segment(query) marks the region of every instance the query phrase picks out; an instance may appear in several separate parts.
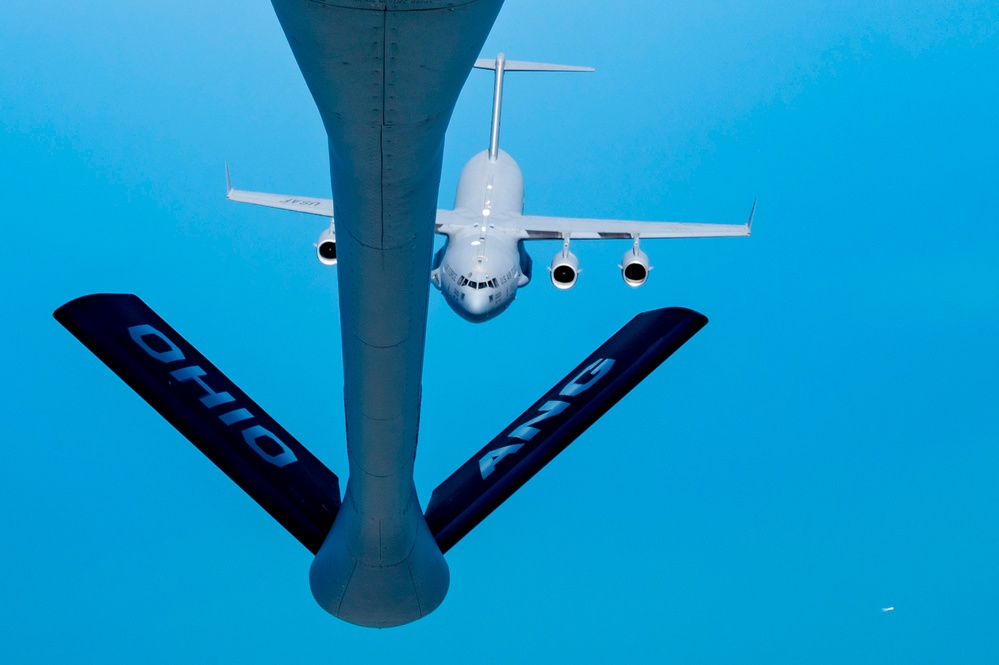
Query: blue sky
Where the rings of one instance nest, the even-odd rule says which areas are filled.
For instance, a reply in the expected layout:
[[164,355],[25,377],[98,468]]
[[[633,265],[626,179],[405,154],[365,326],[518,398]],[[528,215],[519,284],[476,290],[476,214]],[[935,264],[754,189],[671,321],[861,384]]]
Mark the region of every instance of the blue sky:
[[[999,488],[999,220],[996,213],[999,167],[999,10],[991,2],[716,2],[542,3],[508,0],[483,53],[597,67],[596,74],[509,77],[501,144],[524,169],[528,213],[741,223],[759,196],[753,238],[646,243],[655,269],[644,288],[627,289],[616,267],[628,243],[575,243],[584,272],[573,291],[556,292],[542,270],[558,247],[544,242],[530,247],[540,273],[505,315],[482,326],[465,323],[432,292],[417,481],[424,502],[439,482],[636,312],[670,304],[696,308],[712,320],[703,331],[450,553],[450,595],[436,612],[415,624],[383,632],[352,627],[322,612],[307,589],[310,555],[53,320],[51,310],[75,296],[98,291],[136,292],[340,475],[346,475],[335,274],[313,259],[318,220],[225,202],[222,162],[229,160],[237,187],[318,196],[329,195],[325,133],[271,8],[267,2],[39,3],[11,0],[0,23],[0,186],[6,242],[0,244],[5,364],[1,416],[9,453],[1,468],[0,651],[11,662],[341,661],[500,662],[519,660],[678,662],[993,662],[999,659]],[[461,165],[488,142],[490,74],[474,72],[458,104],[448,135],[440,203],[450,206]]]

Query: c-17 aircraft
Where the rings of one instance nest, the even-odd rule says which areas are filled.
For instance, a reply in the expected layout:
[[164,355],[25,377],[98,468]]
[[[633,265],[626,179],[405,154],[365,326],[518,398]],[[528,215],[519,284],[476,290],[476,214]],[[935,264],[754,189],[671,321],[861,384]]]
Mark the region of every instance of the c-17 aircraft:
[[[431,283],[440,290],[451,309],[470,322],[484,322],[502,313],[512,304],[518,289],[528,285],[532,276],[532,260],[523,244],[525,240],[561,239],[564,247],[554,256],[548,269],[552,284],[561,291],[575,286],[580,271],[578,258],[569,250],[571,239],[627,239],[633,242],[621,260],[622,279],[633,288],[645,284],[651,267],[648,256],[640,247],[641,239],[750,236],[755,204],[745,225],[611,220],[523,215],[524,182],[521,170],[512,157],[498,147],[504,74],[511,71],[562,72],[588,72],[593,68],[509,60],[501,53],[494,59],[477,59],[474,68],[495,70],[494,96],[489,147],[469,160],[460,174],[453,210],[437,209],[435,231],[448,239],[436,254],[430,274]],[[330,266],[337,264],[336,236],[333,201],[329,199],[238,190],[233,188],[227,164],[226,169],[227,196],[229,200],[329,217],[329,228],[323,230],[315,247],[319,261]]]
[[[333,246],[319,245],[320,258],[336,259],[349,477],[342,497],[338,478],[138,297],[127,294],[93,294],[72,300],[55,311],[56,318],[315,555],[309,574],[310,590],[322,609],[348,622],[371,627],[389,627],[413,621],[433,611],[444,599],[451,578],[444,554],[704,325],[707,318],[687,308],[666,308],[640,314],[574,369],[434,490],[424,512],[413,479],[417,442],[430,280],[413,277],[432,274],[436,211],[445,133],[459,92],[503,3],[495,0],[271,0],[327,131],[336,228],[328,234]],[[484,235],[489,247],[515,247],[531,230],[508,226],[521,214],[521,176],[514,163],[493,146],[491,152],[468,168],[467,195],[446,220],[452,252]],[[608,230],[547,218],[533,218],[534,232],[565,239],[580,237]],[[490,173],[505,194],[485,206]],[[645,236],[637,225],[621,230],[636,240]],[[554,277],[564,285],[574,282],[561,270]],[[446,250],[440,264],[460,263]],[[513,259],[519,282],[526,265]],[[483,319],[490,309],[476,309],[467,313]]]

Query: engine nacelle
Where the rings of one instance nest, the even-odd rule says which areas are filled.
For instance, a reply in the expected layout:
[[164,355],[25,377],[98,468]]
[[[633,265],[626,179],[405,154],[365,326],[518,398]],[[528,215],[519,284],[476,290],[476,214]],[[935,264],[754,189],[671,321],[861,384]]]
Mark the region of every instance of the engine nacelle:
[[560,290],[565,290],[574,286],[578,278],[579,268],[579,262],[575,255],[567,251],[560,251],[553,259],[550,266],[550,277],[553,285]]
[[622,259],[621,265],[622,277],[625,283],[632,287],[637,287],[642,285],[646,282],[650,268],[648,256],[636,246],[626,252]]
[[316,250],[319,261],[325,265],[331,266],[337,264],[336,238],[334,229],[332,227],[322,232],[316,245]]

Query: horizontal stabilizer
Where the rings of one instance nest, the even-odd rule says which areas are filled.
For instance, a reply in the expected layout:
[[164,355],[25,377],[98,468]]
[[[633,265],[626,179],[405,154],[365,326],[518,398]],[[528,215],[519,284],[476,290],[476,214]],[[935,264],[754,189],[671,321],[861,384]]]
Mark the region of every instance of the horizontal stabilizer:
[[314,554],[318,551],[332,524],[341,504],[338,478],[138,297],[126,294],[94,294],[73,300],[56,310],[53,316]]
[[426,511],[426,519],[442,552],[447,551],[556,456],[707,323],[706,317],[692,310],[681,308],[664,308],[639,314],[558,383],[508,427],[434,490]]
[[503,53],[499,53],[495,59],[480,58],[474,63],[474,68],[493,70],[495,74],[493,109],[488,156],[490,161],[497,161],[499,153],[499,135],[501,104],[504,74],[509,71],[572,72],[591,72],[595,70],[591,67],[586,67],[522,61],[508,60]]
[[555,72],[559,71],[572,72],[592,72],[596,70],[592,67],[554,64],[535,62],[520,61],[497,58],[498,59],[480,58],[475,61],[474,67],[480,69],[496,70],[498,61],[502,61],[502,68],[506,71],[544,71]]

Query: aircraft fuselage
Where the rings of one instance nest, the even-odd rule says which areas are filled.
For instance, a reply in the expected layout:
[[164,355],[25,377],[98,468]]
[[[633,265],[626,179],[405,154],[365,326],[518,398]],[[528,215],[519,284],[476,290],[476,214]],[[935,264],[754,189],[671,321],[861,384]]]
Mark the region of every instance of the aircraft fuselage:
[[523,178],[518,165],[508,154],[500,150],[496,160],[489,160],[488,151],[480,152],[466,164],[460,176],[455,202],[455,212],[478,219],[476,224],[448,234],[447,242],[436,258],[431,280],[454,311],[467,320],[480,323],[499,315],[514,301],[517,289],[529,283],[531,274],[531,260],[518,237],[503,229],[498,229],[489,222],[498,218],[522,215],[523,209]]
[[344,620],[368,626],[392,626],[415,620],[435,609],[446,595],[449,578],[447,565],[427,526],[413,483],[430,282],[412,276],[430,274],[436,206],[446,130],[455,102],[501,6],[502,0],[359,1],[271,0],[324,124],[329,138],[332,191],[335,203],[339,293],[349,477],[341,509],[310,570],[310,586],[321,607]]

